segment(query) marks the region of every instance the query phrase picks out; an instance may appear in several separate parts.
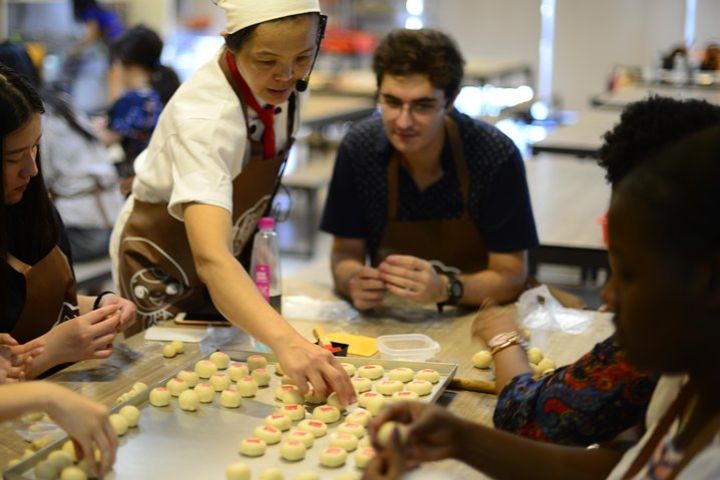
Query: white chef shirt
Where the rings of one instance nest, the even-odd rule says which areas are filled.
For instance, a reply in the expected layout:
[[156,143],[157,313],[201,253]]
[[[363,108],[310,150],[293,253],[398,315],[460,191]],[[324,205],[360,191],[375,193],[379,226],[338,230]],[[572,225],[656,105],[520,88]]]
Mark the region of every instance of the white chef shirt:
[[[148,148],[135,159],[136,176],[133,185],[133,194],[137,199],[154,203],[167,201],[169,214],[182,221],[182,204],[192,202],[218,206],[232,212],[232,180],[238,175],[249,158],[250,151],[245,120],[240,102],[217,62],[224,51],[222,47],[219,52],[178,89],[162,112]],[[277,106],[274,121],[277,152],[285,147],[287,139],[287,124],[288,102]],[[248,107],[248,116],[253,138],[258,140],[262,138],[263,125],[253,110]],[[298,128],[299,120],[297,104],[294,131]],[[257,99],[261,107],[266,104]]]

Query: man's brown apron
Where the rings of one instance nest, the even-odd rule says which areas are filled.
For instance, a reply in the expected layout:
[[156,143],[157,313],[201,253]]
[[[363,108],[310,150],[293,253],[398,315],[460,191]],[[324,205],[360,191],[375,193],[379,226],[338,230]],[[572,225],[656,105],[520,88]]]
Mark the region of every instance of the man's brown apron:
[[25,277],[26,295],[22,311],[10,335],[20,343],[25,343],[46,333],[58,323],[74,318],[78,315],[76,284],[69,262],[57,245],[48,254],[34,265],[28,265],[8,253],[8,264],[16,271]]
[[[138,310],[138,328],[145,328],[160,320],[174,317],[179,312],[205,310],[211,303],[209,293],[196,272],[184,224],[168,214],[168,203],[150,203],[134,199],[134,206],[121,235],[119,258],[119,276],[122,296],[136,303]],[[293,141],[292,134],[295,111],[295,93],[289,99],[286,148],[271,158],[263,158],[263,143],[252,140],[246,113],[247,104],[229,71],[224,55],[221,55],[220,66],[240,101],[246,119],[247,135],[251,150],[250,158],[241,171],[233,180],[233,228],[232,233],[233,253],[239,261],[248,258],[252,237],[260,218],[269,210],[272,198],[278,186]]]
[[450,144],[453,161],[463,200],[463,210],[460,218],[412,221],[397,220],[399,155],[394,149],[387,168],[388,176],[388,204],[386,225],[378,251],[372,263],[377,266],[386,256],[393,254],[412,255],[426,260],[442,262],[446,267],[454,267],[463,273],[477,272],[487,268],[488,260],[488,252],[483,238],[468,212],[470,185],[470,179],[457,126],[450,117],[445,117],[445,132]]

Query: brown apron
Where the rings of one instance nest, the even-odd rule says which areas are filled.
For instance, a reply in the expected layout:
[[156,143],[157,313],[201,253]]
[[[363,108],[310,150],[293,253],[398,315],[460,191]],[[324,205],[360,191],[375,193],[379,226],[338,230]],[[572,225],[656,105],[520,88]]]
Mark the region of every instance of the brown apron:
[[470,187],[470,179],[457,126],[450,117],[445,117],[445,131],[451,147],[452,156],[463,199],[463,212],[459,219],[446,219],[411,221],[397,221],[399,155],[394,149],[387,168],[388,176],[388,204],[386,224],[378,252],[373,260],[373,265],[377,265],[387,256],[393,254],[412,255],[426,260],[442,262],[446,267],[454,267],[463,273],[477,272],[487,268],[488,260],[488,252],[483,238],[472,219],[468,211]]
[[48,254],[34,265],[28,265],[8,253],[8,264],[16,271],[25,277],[26,295],[23,309],[10,335],[20,343],[25,343],[46,333],[57,324],[78,316],[76,284],[69,262],[57,245]]
[[[197,274],[184,223],[172,217],[168,212],[168,203],[149,203],[135,199],[133,208],[121,235],[119,258],[119,277],[122,296],[131,300],[137,305],[138,320],[138,329],[147,327],[161,320],[171,318],[180,312],[212,309],[210,296]],[[269,210],[272,198],[277,189],[293,141],[292,134],[295,110],[295,93],[289,99],[286,148],[271,158],[263,158],[263,143],[252,140],[246,115],[247,135],[251,150],[250,159],[233,181],[232,243],[234,256],[240,261],[248,258],[253,236],[259,220]],[[219,64],[240,101],[244,113],[248,110],[246,102],[230,73],[223,54]]]

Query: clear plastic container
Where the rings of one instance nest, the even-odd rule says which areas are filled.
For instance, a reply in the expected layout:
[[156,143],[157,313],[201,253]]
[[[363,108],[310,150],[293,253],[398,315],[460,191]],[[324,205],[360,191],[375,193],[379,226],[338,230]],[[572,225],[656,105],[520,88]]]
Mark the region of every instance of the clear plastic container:
[[394,360],[419,361],[425,361],[433,357],[440,349],[440,345],[427,335],[421,334],[399,334],[379,336],[376,340],[377,347],[383,359]]

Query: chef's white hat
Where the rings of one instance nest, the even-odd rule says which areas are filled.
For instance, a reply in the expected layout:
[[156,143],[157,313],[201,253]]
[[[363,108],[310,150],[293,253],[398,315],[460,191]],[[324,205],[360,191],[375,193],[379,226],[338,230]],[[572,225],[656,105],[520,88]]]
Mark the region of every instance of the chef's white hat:
[[293,15],[312,12],[320,12],[319,0],[216,0],[217,7],[218,6],[226,11],[226,29],[228,33],[234,33],[246,27],[272,20]]

